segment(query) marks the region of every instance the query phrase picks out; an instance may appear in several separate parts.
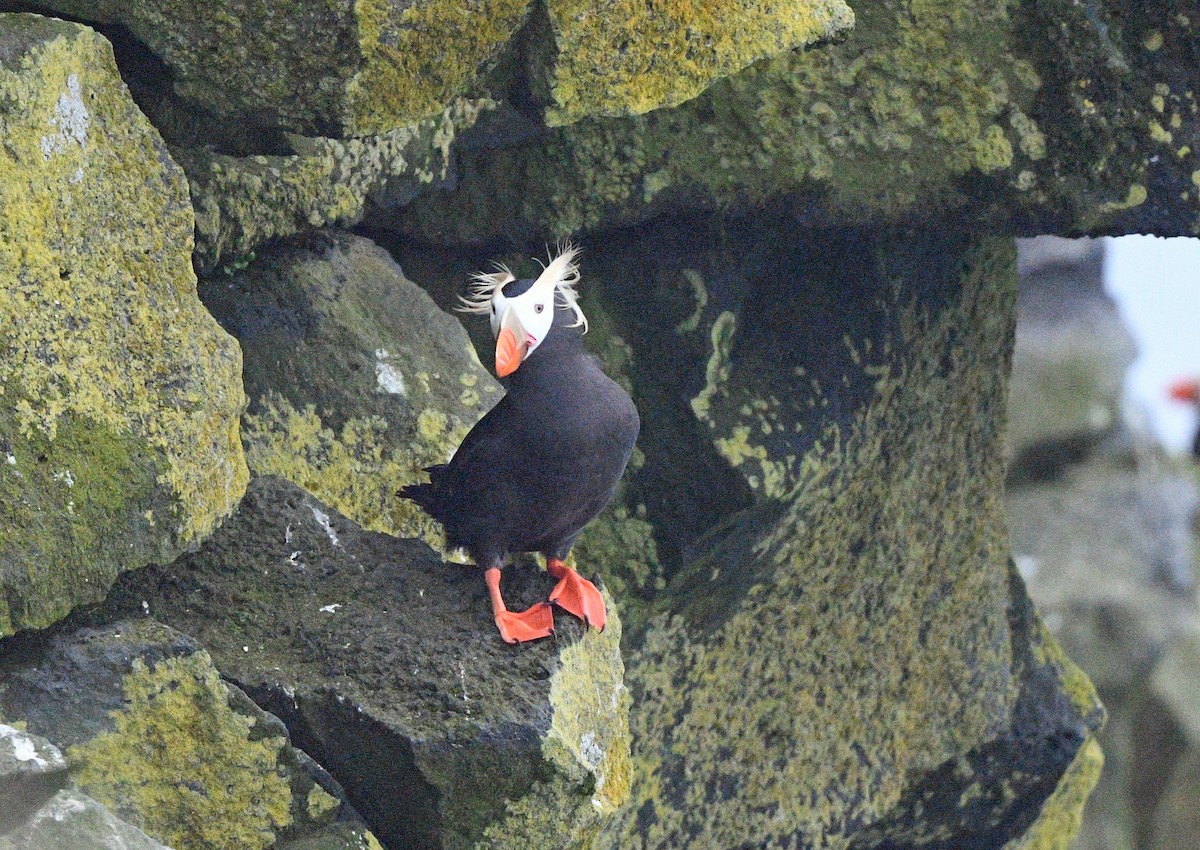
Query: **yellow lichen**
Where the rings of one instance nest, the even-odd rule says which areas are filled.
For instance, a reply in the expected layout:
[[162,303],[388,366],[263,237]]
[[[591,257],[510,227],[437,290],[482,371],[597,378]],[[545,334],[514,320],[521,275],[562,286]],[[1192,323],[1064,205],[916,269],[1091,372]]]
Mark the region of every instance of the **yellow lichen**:
[[618,0],[598,5],[584,0],[549,0],[547,7],[558,48],[551,86],[555,104],[547,113],[547,124],[568,124],[590,115],[638,115],[657,108],[676,105],[697,95],[714,80],[741,70],[755,61],[835,34],[853,26],[853,13],[842,0],[814,0],[784,5],[731,0],[702,3],[674,1],[650,4],[639,0]]
[[35,430],[53,440],[62,417],[72,415],[144,441],[164,456],[160,480],[174,494],[176,534],[182,543],[205,536],[239,499],[249,479],[237,434],[238,415],[244,405],[238,348],[200,305],[190,261],[193,219],[182,174],[170,161],[157,134],[133,104],[117,72],[108,43],[90,29],[46,21],[46,39],[0,73],[0,100],[22,105],[0,117],[0,280],[0,386],[19,389],[19,396],[6,392],[6,402],[15,408],[19,432],[29,439]]
[[439,550],[445,544],[441,527],[413,503],[396,495],[402,486],[426,480],[423,467],[446,462],[470,426],[445,412],[427,409],[418,416],[417,438],[410,447],[399,448],[386,438],[389,423],[378,417],[348,419],[338,433],[324,424],[312,405],[297,411],[287,400],[273,394],[263,401],[260,412],[246,416],[244,434],[248,461],[256,474],[279,476],[295,482],[366,529],[407,537],[420,537]]
[[274,846],[279,831],[291,823],[291,789],[277,767],[280,749],[287,744],[283,737],[256,738],[250,733],[255,721],[228,708],[228,691],[205,653],[168,658],[150,666],[136,657],[123,685],[125,705],[111,714],[114,728],[68,750],[74,779],[84,791],[176,850],[252,850]]
[[1003,850],[1070,850],[1081,825],[1084,807],[1091,792],[1099,780],[1104,761],[1103,753],[1098,743],[1092,736],[1083,743],[1050,796],[1045,802],[1037,818],[1021,837],[1005,844]]

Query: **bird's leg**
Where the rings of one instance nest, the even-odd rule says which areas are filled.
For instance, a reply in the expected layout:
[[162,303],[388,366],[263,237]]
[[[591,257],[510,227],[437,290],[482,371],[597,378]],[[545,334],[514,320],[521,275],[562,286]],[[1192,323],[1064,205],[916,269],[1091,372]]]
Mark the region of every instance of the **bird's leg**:
[[562,560],[555,558],[547,558],[547,570],[554,578],[559,579],[548,600],[579,618],[589,625],[602,631],[606,623],[606,610],[603,598],[593,583],[583,578],[573,569],[565,565]]
[[504,641],[508,643],[516,643],[550,636],[553,632],[553,611],[548,603],[538,603],[523,612],[511,612],[507,610],[500,591],[500,580],[501,570],[497,567],[490,567],[485,572],[485,580],[489,589],[495,622]]

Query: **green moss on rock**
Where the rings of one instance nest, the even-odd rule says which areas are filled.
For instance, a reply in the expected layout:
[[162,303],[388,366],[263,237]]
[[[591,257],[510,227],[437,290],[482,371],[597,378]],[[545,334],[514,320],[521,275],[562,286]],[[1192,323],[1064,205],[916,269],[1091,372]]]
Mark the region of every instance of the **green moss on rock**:
[[480,364],[462,326],[409,279],[386,252],[364,238],[326,232],[302,246],[279,247],[266,252],[243,272],[205,285],[203,294],[206,304],[243,345],[246,383],[252,406],[244,419],[243,436],[250,465],[260,475],[276,475],[296,482],[366,528],[403,536],[422,537],[437,547],[444,541],[440,527],[414,504],[396,495],[401,486],[427,479],[422,468],[447,461],[471,426],[500,398],[501,388]]
[[330,225],[347,226],[358,223],[370,201],[384,206],[403,203],[428,187],[441,184],[450,177],[450,148],[460,132],[473,125],[480,115],[495,106],[490,100],[458,100],[427,118],[370,137],[340,140],[335,138],[290,136],[288,142],[294,153],[240,157],[177,144],[175,153],[187,174],[196,211],[196,263],[203,273],[219,265],[244,264],[263,243]]
[[253,720],[228,708],[228,693],[206,653],[170,658],[151,665],[136,657],[123,685],[125,706],[112,717],[114,728],[68,750],[75,781],[90,795],[177,849],[236,850],[273,847],[277,833],[291,822],[291,791],[285,778],[275,772],[284,738],[252,738]]
[[92,23],[123,26],[170,68],[176,94],[222,119],[313,135],[341,137],[385,134],[433,115],[446,108],[486,68],[524,20],[529,0],[486,0],[468,5],[444,0],[292,0],[283,6],[274,0],[221,0],[201,7],[185,0],[36,0],[37,7]]
[[820,0],[774,5],[747,0],[721,0],[715,3],[669,2],[651,4],[634,0],[597,4],[586,0],[550,0],[546,5],[557,53],[549,74],[553,105],[546,114],[550,125],[568,124],[585,117],[607,115],[638,115],[657,108],[674,106],[699,94],[714,80],[738,72],[756,60],[843,33],[853,25],[854,15],[842,0]]
[[[834,426],[802,460],[796,489],[784,504],[766,502],[732,526],[671,582],[663,603],[673,614],[653,622],[628,674],[634,694],[634,798],[601,846],[725,846],[795,842],[815,847],[845,847],[857,825],[879,819],[901,800],[908,778],[990,740],[1008,725],[1016,696],[1008,622],[1007,543],[999,497],[1004,468],[999,449],[1005,384],[995,365],[1005,361],[1012,334],[1013,260],[1011,245],[986,241],[953,246],[959,277],[899,303],[887,374],[849,374],[848,380],[871,387],[867,402],[845,426]],[[896,274],[904,274],[903,252],[885,240],[875,246]]]
[[[70,530],[69,540],[17,538],[19,527],[0,524],[0,577],[10,597],[7,630],[45,624],[78,601],[95,599],[118,569],[139,566],[148,556],[164,558],[205,536],[241,496],[248,476],[236,428],[243,401],[238,346],[212,321],[195,296],[195,278],[190,266],[193,220],[185,183],[157,134],[133,104],[118,75],[108,42],[87,28],[28,15],[4,15],[0,27],[0,273],[6,284],[0,291],[0,427],[6,464],[0,486],[9,497],[10,520],[30,521],[33,530]],[[44,569],[49,577],[76,570],[90,573],[96,584],[81,596],[40,588],[30,620],[11,608],[24,605],[8,577],[17,551],[23,552],[18,585]],[[133,544],[129,552],[108,551],[114,535]]]

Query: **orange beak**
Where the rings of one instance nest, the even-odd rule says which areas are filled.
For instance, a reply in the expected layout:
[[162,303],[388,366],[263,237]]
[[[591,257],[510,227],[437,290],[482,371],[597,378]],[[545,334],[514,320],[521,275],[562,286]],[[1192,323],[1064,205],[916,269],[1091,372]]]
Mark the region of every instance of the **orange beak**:
[[495,369],[498,377],[505,377],[517,370],[528,350],[528,336],[511,307],[506,309],[501,319],[501,328],[497,336],[495,358]]
[[1168,393],[1171,398],[1178,401],[1195,403],[1200,402],[1200,379],[1183,379],[1175,382],[1168,388]]

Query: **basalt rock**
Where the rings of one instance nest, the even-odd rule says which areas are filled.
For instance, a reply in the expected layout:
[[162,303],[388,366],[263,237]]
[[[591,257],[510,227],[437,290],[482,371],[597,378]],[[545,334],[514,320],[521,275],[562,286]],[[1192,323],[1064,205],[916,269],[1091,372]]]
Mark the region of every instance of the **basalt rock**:
[[[223,674],[286,722],[294,740],[335,776],[385,846],[397,848],[543,847],[582,848],[629,795],[628,700],[622,680],[619,621],[614,615],[604,632],[586,631],[568,615],[556,615],[556,638],[514,648],[500,641],[490,615],[485,586],[477,568],[445,563],[422,542],[366,532],[292,484],[276,478],[255,478],[238,512],[200,550],[168,568],[148,567],[119,585],[109,605],[135,614],[144,602],[153,615],[189,633],[206,646]],[[505,596],[515,610],[544,599],[554,583],[535,565],[523,563],[505,570]]]
[[422,468],[447,461],[472,425],[503,395],[500,386],[481,365],[462,326],[410,280],[386,252],[364,238],[328,231],[300,245],[279,245],[242,272],[206,281],[200,294],[206,305],[243,347],[245,388],[251,400],[242,431],[249,463],[257,474],[287,477],[367,529],[411,537],[422,536],[438,547],[443,539],[440,528],[415,505],[396,496],[401,486],[426,479]]
[[[307,836],[332,823],[342,803],[315,780],[303,757],[290,746],[287,731],[278,719],[256,707],[241,691],[222,682],[210,658],[192,640],[146,617],[137,621],[109,621],[98,627],[65,626],[46,641],[29,634],[10,640],[0,664],[0,714],[6,722],[19,721],[66,752],[72,787],[102,804],[115,815],[176,850],[270,848],[282,840]],[[73,818],[83,823],[108,816],[88,804]],[[35,822],[29,828],[46,835],[51,824]],[[59,803],[64,811],[79,807],[65,799]]]
[[0,577],[0,636],[53,623],[78,603],[98,600],[119,571],[170,558],[204,538],[241,497],[248,475],[236,427],[244,402],[237,346],[201,307],[190,262],[194,219],[182,172],[171,161],[162,140],[130,99],[105,40],[87,28],[30,15],[0,14],[0,337]]

